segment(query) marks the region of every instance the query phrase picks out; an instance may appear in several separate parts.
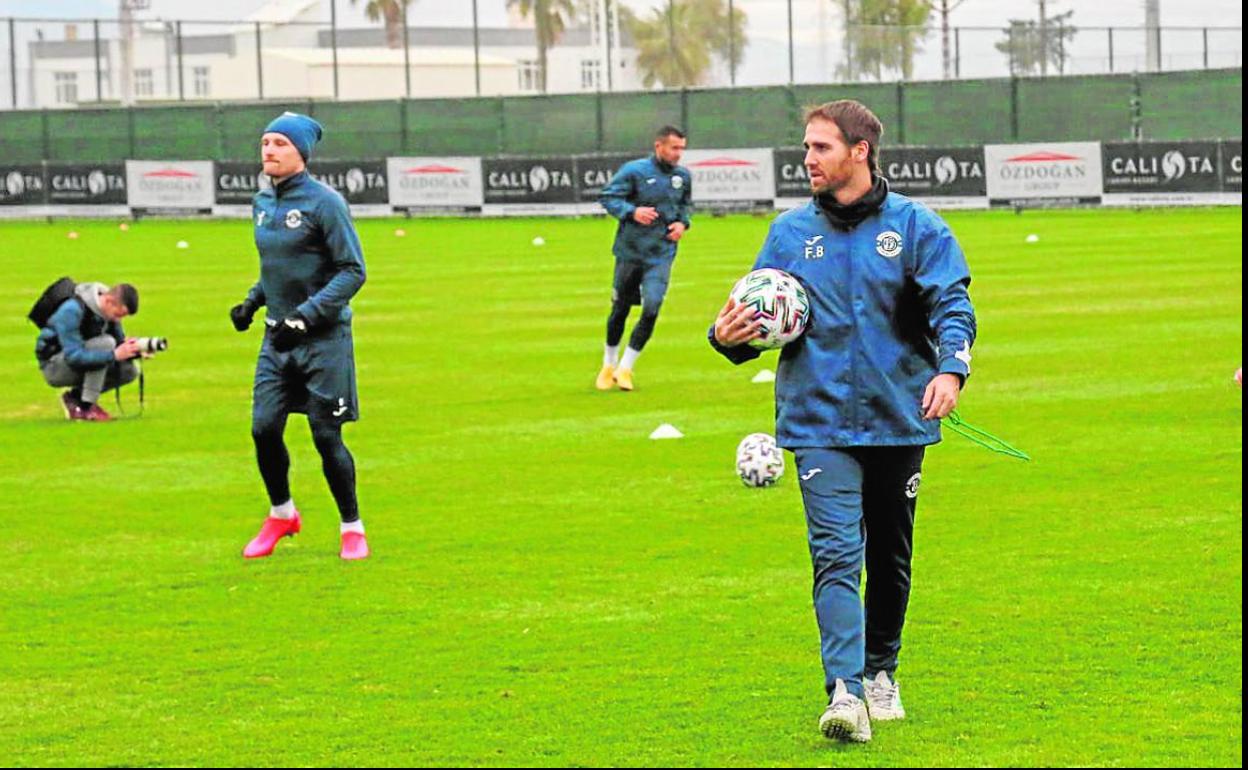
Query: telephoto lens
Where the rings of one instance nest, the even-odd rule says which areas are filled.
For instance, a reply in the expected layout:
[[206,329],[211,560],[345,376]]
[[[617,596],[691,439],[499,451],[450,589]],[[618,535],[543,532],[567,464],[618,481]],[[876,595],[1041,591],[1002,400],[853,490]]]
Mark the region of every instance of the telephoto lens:
[[167,338],[159,337],[143,337],[135,339],[139,348],[142,353],[151,354],[167,350],[168,344]]

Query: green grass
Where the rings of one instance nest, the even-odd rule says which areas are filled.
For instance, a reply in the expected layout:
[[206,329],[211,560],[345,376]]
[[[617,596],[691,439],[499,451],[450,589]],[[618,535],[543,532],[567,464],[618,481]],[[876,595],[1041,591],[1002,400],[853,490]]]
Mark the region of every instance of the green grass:
[[[869,747],[828,745],[815,729],[823,698],[801,503],[791,470],[776,489],[744,490],[732,474],[733,448],[744,433],[772,429],[771,389],[749,379],[775,357],[734,369],[706,346],[704,329],[765,235],[766,219],[701,217],[683,245],[663,315],[630,394],[594,392],[611,278],[608,221],[432,221],[359,223],[370,279],[354,304],[362,421],[347,430],[374,557],[359,565],[339,562],[336,516],[302,417],[286,431],[304,532],[265,561],[245,563],[238,554],[267,511],[249,436],[250,383],[259,334],[234,334],[226,316],[258,273],[247,222],[140,222],[123,234],[114,223],[10,223],[0,226],[0,356],[8,376],[0,410],[0,758],[15,765],[969,765],[1238,765],[1242,763],[1242,397],[1230,380],[1242,352],[1241,209],[1218,210],[948,214],[971,262],[981,332],[962,413],[1032,453],[1031,465],[992,455],[953,435],[928,453],[918,517],[914,590],[900,674],[909,719],[879,727]],[[68,424],[36,370],[26,309],[46,284],[60,275],[138,284],[143,306],[127,330],[170,337],[170,350],[149,363],[147,413],[109,425]],[[687,433],[682,441],[646,440],[662,421]]]

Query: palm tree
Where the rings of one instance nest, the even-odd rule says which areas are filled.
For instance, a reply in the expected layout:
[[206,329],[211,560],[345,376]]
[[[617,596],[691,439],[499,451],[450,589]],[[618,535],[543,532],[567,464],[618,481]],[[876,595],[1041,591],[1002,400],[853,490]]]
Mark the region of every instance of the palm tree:
[[873,72],[877,80],[883,80],[885,70],[899,71],[904,79],[910,79],[913,74],[914,58],[928,34],[932,4],[926,0],[842,0],[846,30],[846,61],[844,66],[839,68],[838,75],[851,82],[862,73]]
[[[375,22],[384,19],[387,46],[391,48],[398,48],[403,46],[405,32],[404,28],[405,8],[412,0],[367,0],[365,7],[365,13],[368,19]],[[355,6],[360,0],[351,0],[351,4]]]
[[734,69],[740,64],[746,43],[745,36],[746,17],[742,11],[734,8],[730,22],[725,0],[668,0],[666,7],[655,9],[648,18],[642,19],[625,7],[620,7],[621,23],[628,28],[638,52],[638,67],[642,75],[643,86],[653,87],[657,82],[668,89],[704,85],[711,68],[713,58],[721,59]]
[[517,9],[522,16],[534,19],[538,51],[539,91],[545,94],[547,86],[547,71],[548,49],[557,44],[567,26],[578,17],[578,3],[574,0],[507,0],[507,7]]

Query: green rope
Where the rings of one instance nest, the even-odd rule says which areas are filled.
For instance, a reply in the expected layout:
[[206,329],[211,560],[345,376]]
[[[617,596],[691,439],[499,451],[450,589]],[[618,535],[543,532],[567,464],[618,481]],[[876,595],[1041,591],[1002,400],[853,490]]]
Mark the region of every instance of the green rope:
[[946,427],[974,443],[989,450],[1025,461],[1031,461],[1031,457],[1026,453],[1014,447],[1002,439],[972,425],[964,421],[955,408],[943,421]]

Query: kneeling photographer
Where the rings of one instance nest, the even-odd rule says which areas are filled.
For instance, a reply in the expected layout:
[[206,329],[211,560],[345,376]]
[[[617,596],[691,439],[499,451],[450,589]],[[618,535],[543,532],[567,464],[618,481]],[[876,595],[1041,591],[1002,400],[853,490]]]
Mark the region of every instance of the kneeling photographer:
[[125,338],[120,319],[137,313],[139,297],[134,285],[123,283],[110,287],[101,283],[90,282],[75,284],[70,278],[63,278],[47,288],[28,316],[40,328],[35,351],[40,370],[46,382],[53,387],[69,387],[60,397],[67,419],[87,421],[109,421],[113,417],[97,404],[101,394],[127,384],[139,377],[139,368],[134,359],[165,349],[166,343],[163,338]]

